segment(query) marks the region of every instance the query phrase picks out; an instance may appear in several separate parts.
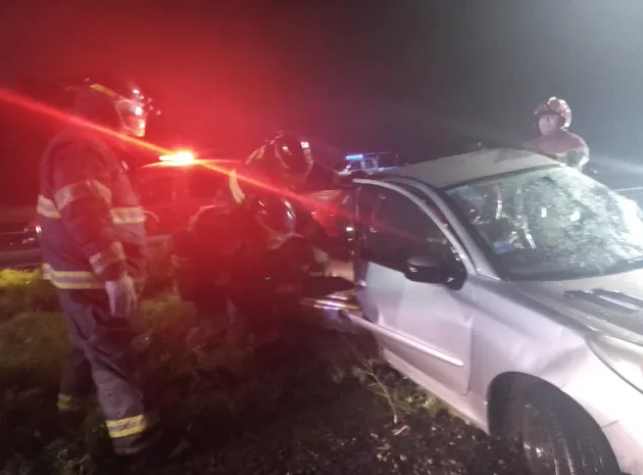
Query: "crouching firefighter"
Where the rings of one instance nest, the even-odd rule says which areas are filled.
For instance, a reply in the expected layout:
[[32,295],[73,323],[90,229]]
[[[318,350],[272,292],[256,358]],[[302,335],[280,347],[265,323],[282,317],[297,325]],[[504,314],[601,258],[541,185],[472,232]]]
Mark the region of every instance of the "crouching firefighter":
[[197,325],[188,336],[188,345],[193,348],[205,345],[217,334],[224,334],[228,338],[236,339],[246,333],[254,333],[257,329],[248,319],[256,315],[261,320],[267,318],[269,304],[277,301],[282,293],[293,287],[301,286],[313,258],[311,247],[296,239],[296,216],[289,201],[272,194],[254,197],[252,205],[219,207],[214,206],[203,208],[192,220],[187,230],[175,237],[174,246],[175,265],[179,291],[183,299],[194,302],[197,312]]
[[270,195],[280,195],[288,199],[297,216],[297,233],[315,245],[315,258],[320,268],[327,265],[328,255],[320,249],[319,245],[325,246],[327,236],[319,224],[315,221],[310,212],[297,198],[296,193],[300,192],[309,179],[315,163],[310,143],[307,138],[295,133],[281,131],[253,152],[244,163],[230,173],[227,186],[222,187],[219,198],[221,203],[228,203],[232,206],[249,209],[248,214],[252,213],[251,209],[259,197]]
[[282,190],[295,191],[305,183],[313,169],[313,157],[309,143],[306,138],[291,133],[279,132],[252,153],[244,163],[230,173],[227,186],[222,188],[221,194],[228,199],[224,201],[240,205],[246,202],[252,202],[253,196],[269,191],[278,192]]
[[151,104],[138,87],[126,81],[106,78],[102,80],[92,79],[75,88],[74,113],[87,121],[114,132],[114,136],[96,131],[94,127],[75,125],[61,132],[50,141],[41,162],[38,207],[42,236],[44,275],[56,288],[60,304],[66,316],[71,346],[63,373],[58,402],[61,416],[79,414],[81,404],[94,385],[115,453],[121,455],[170,453],[180,445],[174,435],[161,429],[159,417],[148,397],[131,345],[137,334],[138,320],[138,285],[143,279],[145,238],[143,213],[128,173],[125,158],[133,156],[121,135],[143,138]]

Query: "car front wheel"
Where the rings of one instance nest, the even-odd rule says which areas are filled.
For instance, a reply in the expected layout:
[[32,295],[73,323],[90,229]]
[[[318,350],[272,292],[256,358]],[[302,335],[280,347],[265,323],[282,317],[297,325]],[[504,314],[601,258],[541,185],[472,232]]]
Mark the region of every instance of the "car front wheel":
[[530,471],[534,475],[612,475],[621,473],[615,456],[606,438],[598,425],[584,410],[568,397],[545,385],[539,384],[528,388],[513,401],[511,414],[505,434],[519,443]]

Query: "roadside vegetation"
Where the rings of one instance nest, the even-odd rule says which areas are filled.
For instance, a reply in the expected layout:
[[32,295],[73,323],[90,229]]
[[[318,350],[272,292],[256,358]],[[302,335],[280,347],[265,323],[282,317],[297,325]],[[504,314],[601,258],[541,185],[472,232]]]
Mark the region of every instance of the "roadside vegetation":
[[154,383],[160,409],[166,418],[185,429],[194,454],[187,460],[162,467],[123,467],[111,454],[109,443],[98,409],[91,409],[79,433],[63,435],[56,419],[55,405],[60,368],[67,348],[64,320],[58,308],[54,293],[38,272],[0,271],[0,474],[56,474],[77,475],[143,473],[166,474],[300,474],[391,473],[523,474],[515,457],[500,444],[448,413],[443,405],[383,365],[369,339],[324,331],[309,322],[292,323],[255,338],[213,342],[205,351],[189,350],[184,340],[194,320],[193,308],[179,300],[171,287],[167,264],[159,258],[142,309],[153,334],[152,342],[141,361]]

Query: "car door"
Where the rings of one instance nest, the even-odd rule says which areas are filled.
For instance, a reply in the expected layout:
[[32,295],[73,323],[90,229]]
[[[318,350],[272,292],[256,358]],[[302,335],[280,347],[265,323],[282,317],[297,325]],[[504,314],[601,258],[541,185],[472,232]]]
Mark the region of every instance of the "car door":
[[[358,232],[358,261],[356,271],[362,287],[357,292],[365,313],[380,328],[374,328],[379,339],[395,358],[398,368],[407,374],[420,373],[425,381],[432,380],[460,393],[466,393],[468,388],[471,350],[471,332],[474,313],[473,290],[466,278],[466,269],[458,257],[459,244],[453,244],[454,238],[437,219],[431,208],[437,208],[426,199],[421,199],[401,187],[385,183],[378,192],[367,218],[367,225]],[[425,258],[442,264],[462,279],[459,285],[452,286],[415,282],[404,277],[408,259],[416,257]],[[360,199],[373,200],[372,196],[358,196],[358,220],[360,213]]]
[[[392,191],[373,184],[359,186],[356,193],[355,241],[354,258],[354,278],[356,293],[356,297],[365,318],[379,327],[378,329],[392,330],[395,320],[395,314],[400,303],[405,279],[399,268],[392,260],[390,255],[385,248],[387,243],[387,234],[390,230],[387,224],[382,222],[382,213],[386,211],[391,197]],[[378,339],[387,347],[390,343],[387,338],[381,339],[382,334],[377,334]]]

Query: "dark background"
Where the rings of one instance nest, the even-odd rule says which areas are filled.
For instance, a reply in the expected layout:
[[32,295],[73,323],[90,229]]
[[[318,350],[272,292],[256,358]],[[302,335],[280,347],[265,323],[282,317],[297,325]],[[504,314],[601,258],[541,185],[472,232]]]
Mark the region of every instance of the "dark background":
[[[182,1],[94,2],[30,1],[0,3],[0,83],[17,88],[28,77],[43,79],[94,70],[126,70],[154,93],[165,111],[163,122],[154,126],[152,139],[161,140],[168,130],[223,151],[245,154],[276,128],[290,127],[310,134],[317,141],[345,151],[396,149],[408,160],[443,155],[471,141],[520,141],[535,134],[532,112],[537,104],[552,94],[566,98],[574,110],[573,130],[586,138],[593,152],[636,159],[643,144],[643,3],[638,0],[486,0],[482,1],[434,0],[362,1],[358,0]],[[51,122],[31,113],[17,114],[16,108],[0,104],[0,201],[10,203],[34,200],[37,159],[43,146],[40,138],[51,132]],[[33,94],[45,95],[42,89],[32,87]]]

